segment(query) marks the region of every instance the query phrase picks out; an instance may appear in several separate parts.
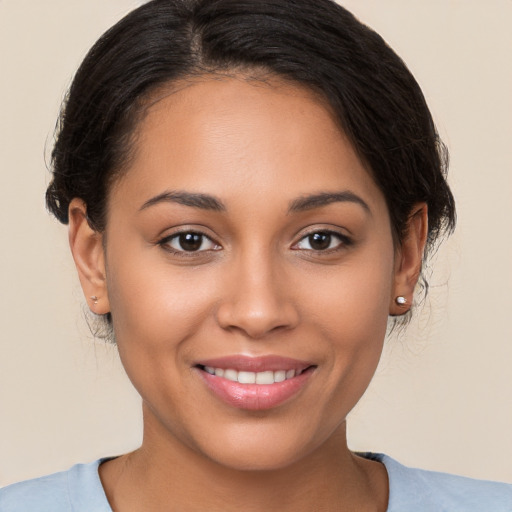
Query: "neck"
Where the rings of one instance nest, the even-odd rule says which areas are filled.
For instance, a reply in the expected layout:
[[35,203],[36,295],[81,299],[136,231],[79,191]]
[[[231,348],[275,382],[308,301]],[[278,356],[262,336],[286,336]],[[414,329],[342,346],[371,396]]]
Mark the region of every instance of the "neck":
[[168,510],[171,503],[174,510],[187,511],[208,510],[228,512],[246,510],[255,512],[277,510],[281,512],[292,511],[333,510],[385,511],[387,502],[387,479],[384,468],[380,464],[362,459],[351,453],[347,447],[345,422],[325,442],[306,456],[284,467],[265,470],[240,470],[227,467],[212,460],[173,437],[158,424],[145,416],[145,428],[142,446],[136,451],[100,466],[100,475],[113,510],[124,512],[140,510]]

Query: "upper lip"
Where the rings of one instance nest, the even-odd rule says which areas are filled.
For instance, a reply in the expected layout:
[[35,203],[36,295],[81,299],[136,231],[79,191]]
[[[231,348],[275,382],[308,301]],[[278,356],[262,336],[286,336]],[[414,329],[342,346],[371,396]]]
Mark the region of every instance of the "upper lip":
[[311,362],[303,361],[291,358],[274,355],[270,355],[257,357],[242,355],[234,355],[198,361],[195,366],[207,366],[222,369],[233,369],[239,371],[257,372],[287,370],[304,370],[313,365]]

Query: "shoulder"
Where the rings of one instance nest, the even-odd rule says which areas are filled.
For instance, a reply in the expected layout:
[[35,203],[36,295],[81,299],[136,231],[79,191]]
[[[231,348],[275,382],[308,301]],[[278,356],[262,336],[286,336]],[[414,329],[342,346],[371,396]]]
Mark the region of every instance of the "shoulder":
[[89,464],[79,464],[74,466],[69,470],[7,486],[0,490],[0,512],[6,512],[77,512],[94,510],[100,512],[111,512],[102,488],[98,473],[98,467],[102,460],[99,460]]
[[371,458],[378,460],[385,465],[388,473],[390,491],[388,512],[399,512],[413,510],[420,512],[490,512],[512,512],[512,485],[503,483],[478,480],[442,473],[406,467],[386,455],[371,454]]
[[67,482],[68,472],[63,472],[11,485],[4,488],[0,489],[0,510],[3,512],[18,512],[31,510],[44,512],[52,510],[57,512],[71,509]]

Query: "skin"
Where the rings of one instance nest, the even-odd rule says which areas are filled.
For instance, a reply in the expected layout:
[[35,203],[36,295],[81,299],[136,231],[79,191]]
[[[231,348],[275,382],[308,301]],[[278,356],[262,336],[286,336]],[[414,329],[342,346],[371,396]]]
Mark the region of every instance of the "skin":
[[[260,82],[228,77],[221,79],[204,78],[175,88],[152,104],[138,129],[134,160],[110,192],[106,233],[95,233],[86,222],[86,205],[78,198],[70,204],[70,242],[84,292],[94,313],[111,312],[120,355],[127,374],[143,399],[144,435],[141,449],[101,465],[99,474],[114,511],[158,510],[326,510],[386,511],[388,486],[385,467],[352,454],[346,444],[345,418],[367,388],[379,361],[389,314],[404,313],[394,300],[400,294],[411,302],[421,263],[426,234],[426,205],[418,205],[411,216],[407,235],[399,248],[394,245],[385,198],[337,125],[325,103],[308,90],[276,80]],[[250,356],[277,355],[311,362],[315,367],[301,391],[279,406],[261,411],[238,410],[222,401],[208,389],[195,365],[197,361],[237,354]],[[171,191],[208,194],[222,203],[221,212],[168,200],[150,200]],[[297,212],[289,207],[302,198],[323,193],[352,193],[351,200],[321,201]],[[175,233],[180,231],[204,233],[199,251],[184,251]],[[309,234],[332,232],[328,249],[313,250]]]

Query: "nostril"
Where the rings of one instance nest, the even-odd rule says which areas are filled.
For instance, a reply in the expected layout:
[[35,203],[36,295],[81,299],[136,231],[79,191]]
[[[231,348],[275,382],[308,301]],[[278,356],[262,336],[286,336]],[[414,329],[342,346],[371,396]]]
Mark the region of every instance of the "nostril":
[[269,299],[268,301],[252,296],[254,297],[238,297],[230,301],[226,301],[217,308],[216,315],[218,324],[224,329],[230,331],[240,331],[250,338],[257,339],[286,330],[294,328],[298,323],[298,314],[293,306],[284,300],[279,301]]

